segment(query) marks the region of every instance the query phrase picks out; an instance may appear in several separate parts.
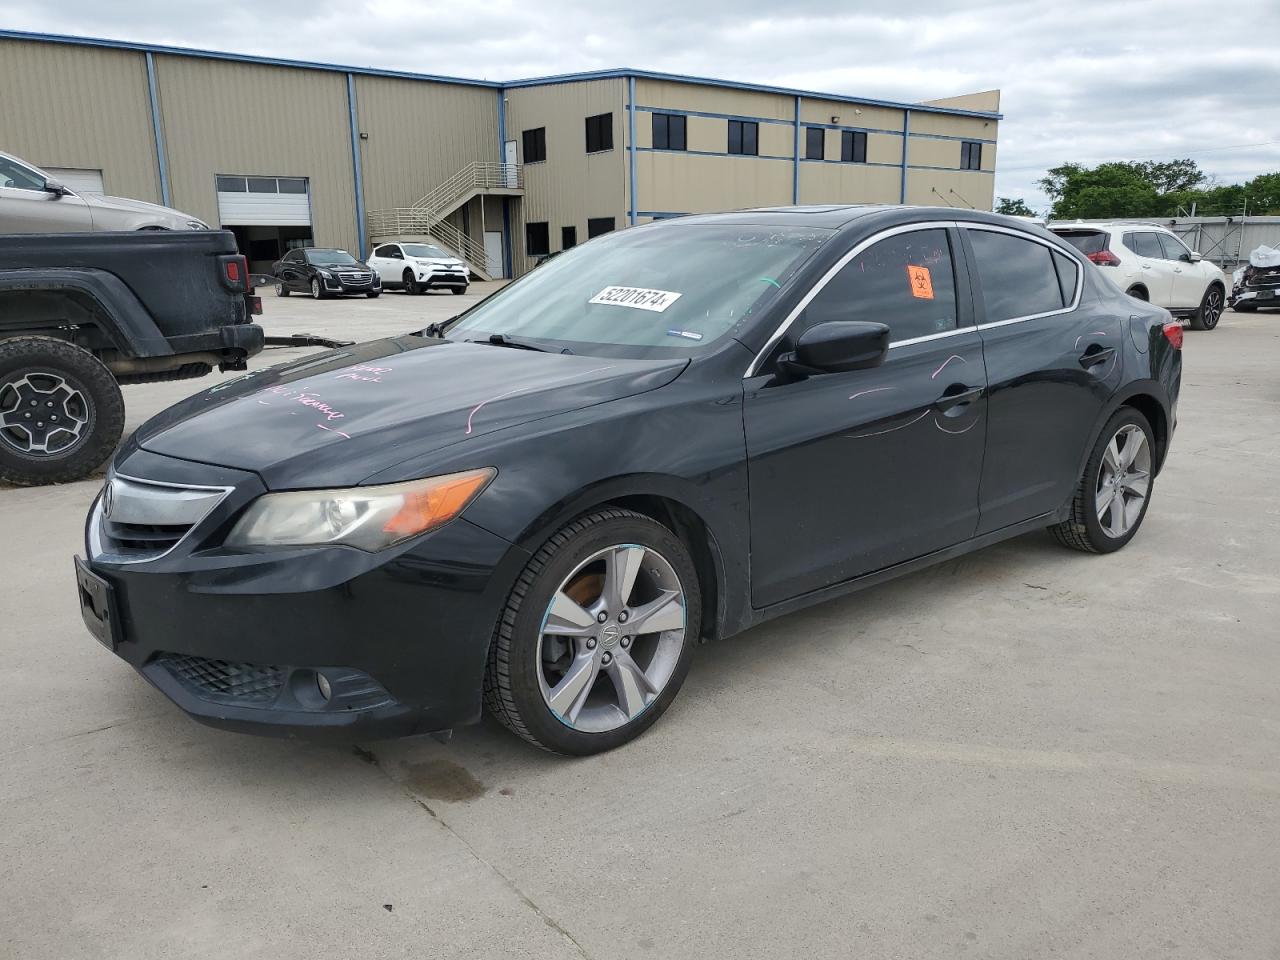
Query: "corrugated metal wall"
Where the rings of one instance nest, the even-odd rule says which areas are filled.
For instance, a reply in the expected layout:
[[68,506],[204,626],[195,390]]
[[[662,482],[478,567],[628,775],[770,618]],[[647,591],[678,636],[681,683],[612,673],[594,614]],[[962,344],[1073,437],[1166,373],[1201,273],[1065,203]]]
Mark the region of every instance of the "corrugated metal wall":
[[161,195],[150,115],[144,54],[136,52],[2,39],[0,45],[0,148],[38,166],[101,169],[106,193],[159,203]]
[[[552,253],[560,250],[561,227],[575,225],[579,244],[587,239],[587,221],[591,218],[614,217],[619,230],[627,225],[626,83],[622,78],[507,90],[506,134],[522,147],[522,130],[546,127],[546,162],[524,165],[526,195],[513,203],[512,242],[514,271],[517,276],[531,268],[534,262],[525,253],[525,222],[548,222]],[[613,113],[613,150],[589,154],[585,150],[585,119],[602,113]]]
[[345,74],[178,56],[156,55],[155,61],[164,134],[168,150],[172,203],[214,225],[218,224],[215,178],[217,174],[306,177],[310,184],[313,232],[316,245],[358,249]]

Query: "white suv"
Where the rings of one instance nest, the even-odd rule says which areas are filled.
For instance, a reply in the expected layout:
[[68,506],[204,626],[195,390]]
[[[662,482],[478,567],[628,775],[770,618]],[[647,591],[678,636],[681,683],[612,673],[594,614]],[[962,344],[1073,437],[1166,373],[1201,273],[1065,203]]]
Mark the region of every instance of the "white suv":
[[1227,285],[1225,275],[1218,267],[1191,250],[1172,232],[1154,225],[1129,223],[1055,222],[1048,225],[1050,230],[1077,248],[1122,290],[1134,297],[1164,307],[1177,316],[1189,318],[1194,329],[1211,330],[1216,326],[1223,310]]
[[436,245],[424,242],[383,243],[373,249],[366,263],[380,276],[383,289],[402,289],[411,294],[421,294],[433,289],[449,289],[455,294],[464,294],[469,284],[469,270],[464,262]]

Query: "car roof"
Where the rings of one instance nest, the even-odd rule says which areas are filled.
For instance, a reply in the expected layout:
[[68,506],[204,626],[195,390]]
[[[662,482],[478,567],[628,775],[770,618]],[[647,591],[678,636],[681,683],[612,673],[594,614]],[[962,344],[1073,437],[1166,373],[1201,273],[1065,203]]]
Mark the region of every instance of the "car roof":
[[715,213],[695,214],[654,222],[666,224],[717,223],[816,227],[838,230],[871,218],[879,224],[906,223],[927,219],[987,223],[1024,229],[1041,226],[1019,218],[981,211],[949,207],[891,204],[826,204],[765,207]]
[[1050,230],[1084,230],[1117,231],[1153,230],[1168,233],[1173,233],[1167,226],[1152,222],[1114,221],[1099,222],[1093,221],[1052,221],[1047,225]]

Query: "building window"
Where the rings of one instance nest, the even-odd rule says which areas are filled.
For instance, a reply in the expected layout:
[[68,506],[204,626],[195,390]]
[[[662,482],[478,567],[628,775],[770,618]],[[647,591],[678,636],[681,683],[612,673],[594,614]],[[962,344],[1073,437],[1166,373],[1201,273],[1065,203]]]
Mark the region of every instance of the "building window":
[[592,218],[588,220],[588,239],[590,239],[615,230],[615,218],[611,217],[605,218]]
[[758,124],[752,121],[729,120],[728,125],[728,154],[758,156]]
[[677,115],[654,113],[652,117],[652,145],[654,149],[683,151],[687,149],[687,118],[683,115]]
[[806,147],[805,158],[811,160],[824,160],[825,129],[817,127],[807,127],[806,132]]
[[526,224],[526,255],[531,256],[544,256],[550,254],[549,243],[549,228],[547,222],[532,222]]
[[613,150],[613,131],[612,112],[586,118],[586,153],[592,153]]
[[858,131],[842,131],[841,162],[852,163],[867,163],[867,133]]
[[576,226],[567,226],[562,228],[562,235],[561,250],[567,250],[575,246],[577,242],[576,237]]
[[974,170],[980,170],[982,165],[981,162],[982,144],[979,142],[969,142],[967,141],[962,143],[961,157],[961,169]]
[[526,130],[522,132],[523,161],[525,164],[545,162],[546,158],[546,150],[545,127]]

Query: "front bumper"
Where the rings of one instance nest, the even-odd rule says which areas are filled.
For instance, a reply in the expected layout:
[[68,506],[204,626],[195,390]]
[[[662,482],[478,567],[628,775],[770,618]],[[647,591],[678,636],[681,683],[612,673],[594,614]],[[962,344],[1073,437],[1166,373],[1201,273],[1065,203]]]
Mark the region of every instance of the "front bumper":
[[253,553],[227,551],[218,545],[238,513],[265,490],[255,475],[164,458],[135,448],[114,469],[120,474],[168,484],[228,488],[226,496],[169,551],[151,559],[135,560],[113,553],[100,534],[101,504],[96,500],[86,527],[87,570],[108,584],[115,623],[107,644],[177,705],[199,722],[240,732],[349,742],[393,738],[447,729],[479,719],[488,644],[507,592],[528,555],[462,518],[405,545],[375,554],[344,547],[292,549]]
[[369,279],[361,280],[349,279],[341,277],[334,277],[322,278],[327,292],[350,293],[365,293],[382,289],[378,276],[375,272]]
[[469,278],[466,272],[460,271],[448,271],[426,268],[420,268],[417,272],[417,280],[427,288],[460,288],[465,289],[469,284]]
[[1231,300],[1231,306],[1242,302],[1262,306],[1280,307],[1280,287],[1266,287],[1256,288],[1242,287],[1233,292]]

